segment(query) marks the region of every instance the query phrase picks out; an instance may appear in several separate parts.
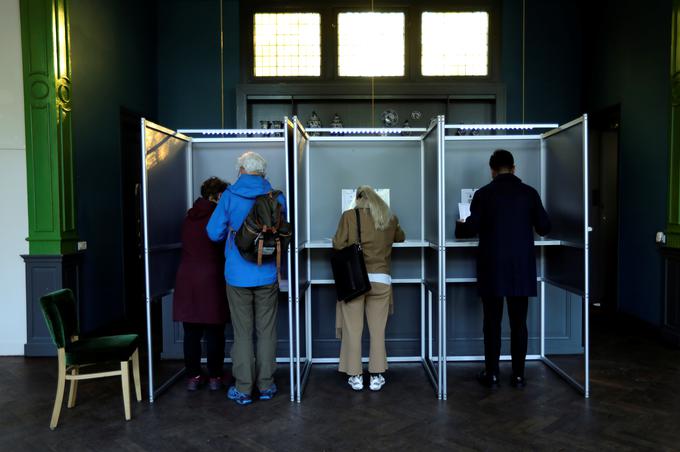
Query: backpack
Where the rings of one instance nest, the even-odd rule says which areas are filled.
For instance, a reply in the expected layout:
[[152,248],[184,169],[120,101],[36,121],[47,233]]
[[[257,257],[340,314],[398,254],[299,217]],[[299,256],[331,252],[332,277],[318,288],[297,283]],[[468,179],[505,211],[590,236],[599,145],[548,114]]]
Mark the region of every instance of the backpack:
[[281,281],[280,270],[281,255],[286,252],[292,238],[292,228],[290,224],[282,214],[282,206],[277,199],[282,191],[274,190],[266,194],[257,196],[252,207],[241,226],[235,234],[234,241],[242,257],[248,261],[255,262],[259,265],[265,262],[276,260],[278,280]]

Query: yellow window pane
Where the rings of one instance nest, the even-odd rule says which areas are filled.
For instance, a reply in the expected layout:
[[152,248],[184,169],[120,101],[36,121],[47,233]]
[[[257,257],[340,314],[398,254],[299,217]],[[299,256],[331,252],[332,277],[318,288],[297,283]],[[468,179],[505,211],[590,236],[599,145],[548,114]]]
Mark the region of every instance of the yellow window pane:
[[320,15],[315,13],[256,13],[254,17],[254,72],[256,77],[265,76],[319,76],[321,63],[320,36]]
[[338,75],[343,76],[403,76],[405,71],[405,20],[404,13],[369,13],[338,13]]
[[481,76],[488,75],[489,23],[489,16],[487,12],[450,12],[442,13],[424,12],[422,16],[422,55],[421,64],[423,76]]

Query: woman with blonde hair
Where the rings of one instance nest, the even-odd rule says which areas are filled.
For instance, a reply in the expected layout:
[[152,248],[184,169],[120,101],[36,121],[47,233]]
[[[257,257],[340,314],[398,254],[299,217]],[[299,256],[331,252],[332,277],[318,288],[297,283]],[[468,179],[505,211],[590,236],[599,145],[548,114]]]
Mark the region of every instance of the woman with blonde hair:
[[[351,388],[358,391],[363,389],[363,377],[361,349],[365,312],[370,335],[370,351],[369,356],[370,390],[379,391],[385,383],[384,373],[388,367],[385,346],[385,330],[388,316],[392,309],[392,294],[390,270],[392,246],[394,242],[402,242],[406,239],[404,232],[400,227],[397,217],[393,215],[384,200],[370,186],[359,186],[356,192],[355,203],[359,213],[362,248],[371,286],[370,292],[348,302],[338,302],[336,306],[336,330],[341,342],[339,370],[349,376],[348,382]],[[334,249],[342,249],[358,241],[356,213],[351,209],[342,214],[333,242]]]

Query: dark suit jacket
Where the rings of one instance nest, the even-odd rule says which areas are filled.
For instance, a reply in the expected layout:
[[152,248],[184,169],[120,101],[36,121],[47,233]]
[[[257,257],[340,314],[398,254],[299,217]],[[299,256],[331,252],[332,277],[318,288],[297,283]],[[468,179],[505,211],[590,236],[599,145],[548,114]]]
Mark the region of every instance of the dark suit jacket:
[[479,234],[479,242],[477,262],[477,274],[479,295],[483,297],[502,296],[536,296],[537,292],[535,251],[534,246],[534,231],[544,237],[550,230],[550,221],[536,190],[525,184],[513,174],[500,174],[489,184],[476,191],[471,204],[471,214],[465,223],[457,223],[455,234],[457,238],[469,238]]

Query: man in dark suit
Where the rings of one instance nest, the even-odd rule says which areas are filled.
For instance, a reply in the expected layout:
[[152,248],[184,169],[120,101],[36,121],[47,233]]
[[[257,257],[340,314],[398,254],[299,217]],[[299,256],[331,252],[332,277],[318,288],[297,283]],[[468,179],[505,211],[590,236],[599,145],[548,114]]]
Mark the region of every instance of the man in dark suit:
[[455,232],[457,238],[467,238],[479,235],[477,266],[478,291],[483,303],[484,323],[485,370],[478,375],[479,382],[488,387],[498,387],[499,375],[499,361],[501,345],[501,324],[503,309],[503,297],[507,298],[511,332],[512,376],[510,381],[513,387],[525,386],[524,373],[528,336],[526,321],[529,297],[537,296],[536,266],[534,244],[534,231],[544,237],[550,230],[550,221],[536,190],[525,184],[515,175],[514,159],[511,153],[503,149],[494,151],[489,162],[493,181],[475,192],[470,207],[470,215],[464,222],[458,221]]

